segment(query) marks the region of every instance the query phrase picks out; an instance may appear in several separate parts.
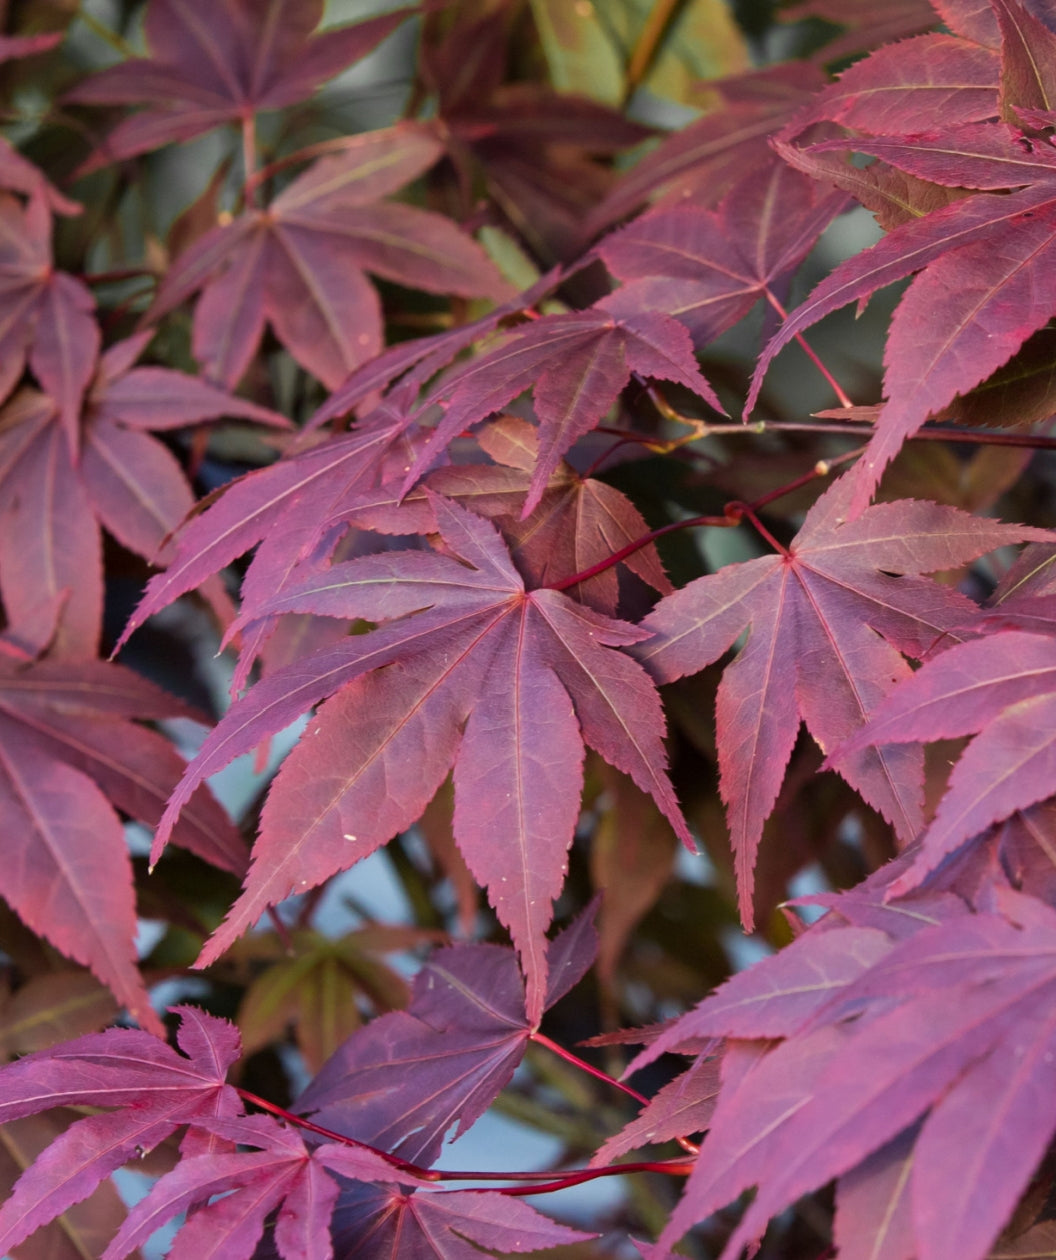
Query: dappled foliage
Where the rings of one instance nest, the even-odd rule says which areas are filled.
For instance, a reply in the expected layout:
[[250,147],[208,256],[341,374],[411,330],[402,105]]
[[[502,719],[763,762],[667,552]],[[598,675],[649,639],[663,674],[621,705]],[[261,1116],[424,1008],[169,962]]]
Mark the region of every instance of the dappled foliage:
[[[128,0],[109,11],[16,5],[0,40],[6,131],[0,142],[0,1177],[0,1255],[258,1259],[512,1255],[931,1260],[1056,1256],[1056,577],[1056,387],[1056,14],[1046,0],[812,0],[782,9],[709,0],[508,0],[323,7],[321,0]],[[488,1167],[459,1167],[466,1145],[501,1124]],[[545,1140],[545,1169],[517,1147]]]

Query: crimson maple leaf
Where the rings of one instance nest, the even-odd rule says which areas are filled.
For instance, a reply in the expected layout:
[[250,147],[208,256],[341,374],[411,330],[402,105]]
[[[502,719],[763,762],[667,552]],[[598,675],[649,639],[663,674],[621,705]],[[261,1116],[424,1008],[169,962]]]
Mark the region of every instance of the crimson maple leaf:
[[[854,522],[847,520],[855,484],[845,475],[815,503],[787,552],[728,566],[664,598],[641,625],[654,636],[633,651],[659,683],[699,671],[724,654],[750,625],[747,644],[721,678],[716,707],[721,793],[727,808],[743,921],[752,924],[752,873],[763,824],[774,804],[802,719],[824,752],[835,749],[863,725],[893,684],[911,672],[901,653],[921,658],[964,627],[976,607],[964,597],[918,575],[959,565],[1008,542],[1041,538],[1041,531],[977,519],[955,509],[910,500],[876,505]],[[905,842],[914,839],[922,823],[922,763],[910,748],[883,746],[842,759],[838,770],[894,827]]]
[[737,183],[713,212],[694,207],[665,207],[644,216],[602,241],[597,248],[610,271],[625,283],[607,305],[621,312],[655,308],[675,317],[689,328],[698,349],[737,324],[763,296],[781,315],[788,281],[827,225],[848,203],[843,193],[819,193],[818,185],[779,161],[768,169]]
[[99,1260],[121,1260],[164,1224],[193,1207],[197,1208],[176,1233],[169,1256],[173,1258],[200,1256],[222,1245],[224,1257],[253,1257],[269,1217],[275,1211],[274,1242],[279,1256],[287,1260],[331,1257],[331,1219],[341,1186],[334,1173],[344,1181],[415,1185],[415,1177],[396,1169],[376,1152],[331,1142],[309,1149],[300,1135],[267,1116],[218,1118],[192,1118],[198,1131],[218,1137],[228,1144],[257,1148],[249,1151],[223,1150],[186,1158],[156,1182],[147,1195],[135,1205]]
[[27,362],[40,384],[56,402],[67,430],[66,438],[74,452],[78,443],[77,423],[82,399],[93,373],[101,339],[94,316],[95,300],[82,281],[54,268],[51,247],[51,213],[45,198],[38,190],[23,208],[17,199],[0,192],[0,402],[7,397],[20,378]]
[[323,16],[323,0],[149,0],[144,26],[147,45],[155,52],[148,58],[133,58],[91,76],[71,90],[64,99],[79,104],[145,104],[149,107],[118,124],[83,168],[83,172],[178,141],[186,141],[227,122],[244,123],[259,111],[280,109],[307,99],[321,83],[367,54],[406,18],[407,10],[395,11],[358,24],[312,34]]
[[[327,1127],[427,1166],[436,1160],[453,1123],[457,1120],[456,1138],[469,1129],[508,1084],[521,1061],[538,1023],[525,1014],[525,985],[512,950],[498,945],[460,945],[436,951],[416,977],[409,1009],[380,1016],[348,1038],[297,1100],[296,1110]],[[548,979],[543,1006],[549,1009],[582,978],[598,951],[593,904],[547,945]]]
[[706,1130],[710,1125],[720,1087],[720,1057],[701,1054],[691,1066],[655,1094],[637,1117],[601,1146],[591,1160],[592,1166],[603,1166],[615,1162],[617,1157],[642,1146],[663,1142]]
[[900,684],[870,716],[870,721],[844,749],[833,750],[840,759],[867,741],[902,742],[976,735],[957,763],[942,801],[922,840],[922,848],[913,866],[893,886],[894,893],[913,888],[948,855],[992,825],[1052,795],[1056,779],[1056,741],[1053,734],[1052,715],[1056,697],[1056,639],[1009,629],[953,647]]
[[587,1240],[596,1236],[551,1221],[522,1201],[480,1191],[398,1192],[379,1187],[357,1188],[341,1198],[333,1217],[334,1243],[348,1260],[415,1260],[426,1255],[441,1260],[479,1260],[482,1254],[509,1256]]
[[[858,1171],[837,1193],[878,1192],[863,1218],[871,1242],[884,1237],[885,1210],[905,1211],[911,1253],[942,1260],[982,1260],[1010,1215],[1056,1129],[1056,1101],[1048,1087],[1056,1045],[1056,1026],[1051,1003],[1056,979],[1056,914],[1032,898],[1006,891],[999,914],[958,914],[895,944],[842,986],[774,1050],[764,1041],[732,1041],[723,1062],[723,1091],[685,1195],[659,1241],[668,1246],[684,1231],[755,1184],[760,1188],[721,1256],[731,1260],[763,1230],[769,1218],[815,1187]],[[831,936],[860,938],[863,928],[827,928],[825,921],[797,956],[802,980],[833,975],[831,942],[817,973],[810,965],[811,950]],[[888,1162],[898,1159],[909,1182],[906,1206],[880,1193]],[[765,1011],[765,977],[781,956],[762,964],[756,987]],[[782,990],[794,976],[785,975],[774,993],[778,1007],[789,1000]],[[723,1022],[720,1003],[716,1005],[716,1026]],[[730,1010],[731,1030],[741,1016]]]
[[286,760],[270,792],[244,893],[201,955],[203,965],[217,956],[270,905],[342,871],[415,822],[454,763],[455,833],[464,857],[514,938],[527,976],[530,1017],[540,1014],[547,969],[543,945],[580,806],[584,741],[653,796],[680,836],[689,839],[666,773],[660,700],[641,666],[613,648],[641,641],[644,633],[547,589],[527,590],[494,526],[453,503],[433,498],[435,518],[452,556],[413,552],[383,554],[332,565],[274,599],[256,604],[249,617],[302,612],[391,623],[313,655],[264,679],[223,718],[192,763],[157,832],[155,853],[159,852],[183,804],[199,782],[328,696],[297,748]]
[[72,427],[51,397],[28,388],[21,389],[0,412],[0,586],[10,626],[33,651],[49,646],[53,654],[78,657],[93,656],[99,647],[103,597],[101,524],[129,549],[150,560],[157,560],[162,543],[194,506],[194,494],[175,458],[149,431],[179,428],[206,420],[237,417],[272,426],[289,427],[284,417],[171,369],[131,366],[153,334],[147,332],[111,347],[102,358]]
[[725,414],[716,394],[700,372],[686,326],[659,311],[610,309],[613,298],[604,298],[589,310],[545,316],[506,335],[497,346],[435,385],[420,406],[419,415],[443,400],[445,411],[406,477],[403,489],[407,491],[464,429],[502,409],[515,397],[531,387],[540,430],[535,472],[522,510],[526,516],[537,506],[551,474],[573,442],[595,428],[629,381],[632,373],[674,381],[704,398],[714,409]]
[[[118,1028],[82,1037],[24,1057],[0,1070],[0,1123],[66,1105],[118,1108],[82,1117],[65,1130],[22,1176],[0,1211],[0,1249],[5,1254],[40,1227],[86,1197],[101,1181],[130,1160],[152,1149],[180,1126],[239,1116],[243,1107],[233,1087],[226,1083],[226,1071],[241,1053],[238,1033],[232,1024],[190,1007],[175,1007],[182,1022],[176,1037],[182,1055],[148,1032]],[[182,1145],[184,1156],[216,1159],[216,1142],[207,1131],[187,1134]]]
[[[1031,139],[1006,122],[963,122],[955,116],[956,124],[921,134],[827,140],[806,148],[809,153],[848,148],[876,156],[910,176],[943,187],[979,191],[894,228],[879,243],[837,267],[792,314],[767,347],[758,364],[744,414],[753,408],[769,361],[792,337],[849,301],[864,302],[876,289],[918,271],[893,316],[885,350],[885,403],[864,459],[855,470],[858,486],[851,511],[861,510],[896,451],[926,420],[995,372],[1056,312],[1053,257],[1056,220],[1056,149],[1040,134]],[[1040,129],[1051,123],[1055,97],[1045,84],[1056,76],[1056,36],[1012,0],[996,5],[1002,39],[1000,108],[1006,119],[1020,114]],[[872,80],[877,89],[886,73],[899,89],[901,68],[889,55]],[[913,112],[894,110],[891,120],[917,133]]]
[[292,355],[330,389],[336,389],[354,369],[379,353],[383,344],[380,302],[364,271],[416,288],[471,297],[508,298],[509,288],[481,248],[446,217],[420,208],[378,199],[397,191],[436,161],[443,149],[431,128],[410,123],[350,138],[337,154],[320,158],[275,197],[265,211],[251,209],[207,232],[179,257],[167,273],[148,316],[154,320],[203,289],[195,314],[191,348],[209,376],[231,388],[243,376],[268,323]]
[[[26,923],[73,959],[87,965],[146,1028],[159,1028],[135,963],[136,921],[131,864],[123,828],[114,807],[152,827],[158,820],[165,798],[185,765],[166,738],[132,721],[196,715],[159,689],[123,667],[96,661],[70,663],[52,660],[26,666],[0,654],[0,808],[8,851],[3,896]],[[209,792],[198,796],[174,837],[177,842],[220,868],[240,873],[246,863],[243,841]]]

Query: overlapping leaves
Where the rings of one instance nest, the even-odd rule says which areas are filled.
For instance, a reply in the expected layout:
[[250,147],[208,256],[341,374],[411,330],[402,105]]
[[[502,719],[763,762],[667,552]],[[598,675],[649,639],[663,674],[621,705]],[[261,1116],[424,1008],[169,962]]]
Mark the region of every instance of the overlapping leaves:
[[[158,822],[165,800],[185,766],[165,737],[133,721],[195,715],[160,689],[120,666],[93,661],[22,664],[0,655],[0,809],[6,841],[4,896],[23,920],[70,957],[89,966],[147,1028],[159,1027],[135,963],[136,922],[131,865],[123,829],[114,807],[150,826]],[[172,838],[220,868],[241,873],[246,863],[241,838],[206,789],[197,795]]]
[[405,19],[405,11],[386,14],[368,21],[313,34],[323,15],[322,0],[166,0],[150,0],[143,30],[152,56],[128,60],[88,78],[69,92],[66,100],[82,104],[146,105],[145,109],[120,122],[106,137],[86,169],[148,152],[175,141],[186,141],[225,123],[243,123],[259,111],[280,109],[307,99],[319,85],[372,50]]
[[[265,1246],[284,1260],[322,1260],[335,1254],[381,1254],[411,1260],[427,1241],[434,1254],[458,1259],[479,1254],[472,1244],[513,1253],[589,1237],[480,1192],[425,1192],[422,1172],[406,1156],[431,1164],[456,1115],[462,1132],[475,1122],[508,1082],[535,1028],[525,1014],[525,988],[512,950],[493,946],[459,946],[438,953],[418,975],[410,1010],[382,1017],[347,1041],[300,1100],[298,1109],[336,1126],[352,1140],[305,1143],[299,1133],[266,1116],[247,1116],[226,1074],[243,1049],[235,1027],[192,1007],[177,1007],[179,1053],[147,1032],[111,1029],[28,1055],[0,1072],[0,1122],[72,1105],[111,1109],[76,1120],[28,1167],[0,1212],[0,1247],[11,1248],[92,1192],[108,1174],[182,1129],[179,1160],[135,1206],[102,1254],[103,1260],[120,1260],[171,1219],[192,1208],[169,1253],[176,1260],[222,1245],[225,1257],[255,1256],[270,1216],[274,1223]],[[569,991],[589,966],[597,944],[589,912],[549,943],[550,977],[544,1001],[548,1007]]]
[[[893,318],[885,350],[885,402],[867,453],[856,469],[858,486],[851,510],[861,510],[900,445],[936,413],[994,373],[1056,312],[1051,256],[1056,199],[1056,157],[1046,136],[1055,102],[1047,83],[1056,54],[1056,36],[1016,0],[1001,0],[995,7],[1001,38],[999,93],[987,51],[959,40],[941,48],[928,41],[914,79],[913,62],[884,49],[848,73],[850,92],[832,89],[803,120],[828,119],[867,133],[805,145],[792,160],[824,178],[825,169],[811,168],[808,156],[849,148],[878,157],[911,178],[942,188],[980,190],[895,226],[879,243],[835,268],[783,325],[760,358],[746,412],[753,408],[763,376],[773,356],[797,334],[848,302],[864,303],[875,290],[918,271]],[[945,66],[956,79],[928,111],[928,128],[921,128],[919,106],[938,64],[937,87],[941,88]],[[870,107],[867,89],[886,97],[883,107]],[[854,177],[836,176],[838,183],[858,193]],[[871,205],[875,184],[859,197]],[[999,111],[1005,121],[974,121],[990,119]]]
[[[721,1254],[729,1260],[763,1231],[768,1218],[810,1190],[837,1176],[837,1228],[843,1258],[918,1255],[928,1260],[983,1260],[1010,1215],[1056,1127],[1051,1087],[1056,1028],[1051,1012],[1056,916],[1042,903],[1005,890],[1000,913],[944,915],[930,927],[910,900],[904,907],[918,929],[897,945],[875,930],[824,922],[792,950],[740,977],[682,1021],[686,1036],[727,1029],[734,1037],[723,1064],[724,1086],[698,1163],[687,1183],[685,1196],[664,1233],[657,1255],[690,1225],[757,1183],[759,1191]],[[786,1036],[776,1048],[743,1037]],[[839,959],[841,939],[847,943],[848,957]]]
[[99,361],[85,397],[70,420],[51,396],[23,387],[0,412],[0,586],[9,623],[30,650],[83,658],[98,653],[103,607],[102,525],[132,551],[151,561],[160,559],[161,544],[194,506],[194,493],[176,459],[150,432],[170,430],[225,417],[238,417],[272,426],[286,427],[283,416],[171,369],[131,366],[152,335],[148,332],[112,346]]
[[[919,659],[954,640],[974,606],[954,590],[922,579],[922,573],[955,567],[1003,543],[1042,537],[1043,531],[986,522],[953,509],[909,501],[877,505],[853,522],[847,519],[855,488],[845,475],[816,502],[787,552],[730,566],[695,581],[660,602],[642,624],[654,637],[634,650],[659,683],[696,672],[721,657],[750,625],[748,643],[723,674],[716,701],[721,786],[736,860],[742,919],[752,923],[752,872],[764,820],[772,809],[802,720],[823,750],[831,751],[861,728],[894,683],[910,674],[902,653]],[[890,821],[905,842],[914,839],[922,823],[922,763],[908,748],[884,746],[840,761],[839,769],[850,784]]]
[[681,837],[689,838],[664,768],[663,719],[659,698],[642,667],[615,648],[641,641],[645,632],[593,611],[555,590],[527,589],[493,525],[453,503],[433,497],[433,512],[450,555],[400,551],[334,564],[243,614],[246,621],[291,612],[388,623],[366,635],[354,636],[270,675],[232,707],[197,755],[156,833],[155,852],[160,851],[183,804],[201,781],[318,703],[327,699],[276,778],[265,808],[245,891],[202,955],[202,963],[215,958],[269,906],[343,870],[413,823],[454,765],[455,833],[464,857],[515,941],[528,979],[530,1014],[538,1017],[547,978],[542,935],[550,921],[580,807],[585,743],[652,795]]
[[469,297],[509,295],[503,280],[480,247],[445,217],[416,207],[378,200],[396,191],[434,163],[443,149],[429,128],[408,124],[350,139],[337,154],[319,159],[272,200],[266,210],[250,210],[206,233],[179,257],[166,276],[150,313],[156,319],[202,289],[194,320],[193,349],[209,377],[230,387],[238,382],[259,346],[266,324],[299,362],[332,389],[383,348],[380,300],[363,272],[367,271],[408,286]]
[[848,753],[868,740],[888,742],[924,741],[972,734],[976,736],[957,764],[935,816],[923,837],[922,850],[913,868],[898,883],[903,891],[914,886],[945,857],[991,825],[1052,795],[1056,779],[1053,712],[1056,647],[1051,637],[1009,630],[955,646],[899,685],[872,714],[868,724],[847,747]]

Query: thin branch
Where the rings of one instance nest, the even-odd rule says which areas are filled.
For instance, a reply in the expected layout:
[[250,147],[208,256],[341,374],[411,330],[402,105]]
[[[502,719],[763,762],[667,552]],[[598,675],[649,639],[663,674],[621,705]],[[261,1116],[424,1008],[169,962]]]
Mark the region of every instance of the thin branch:
[[449,1181],[512,1181],[522,1183],[539,1183],[534,1185],[502,1188],[497,1193],[514,1194],[545,1193],[603,1177],[641,1171],[668,1173],[674,1175],[688,1175],[693,1167],[693,1161],[677,1160],[611,1165],[598,1168],[576,1170],[555,1176],[552,1171],[495,1171],[426,1169],[372,1145],[315,1124],[236,1085],[235,1090],[244,1101],[269,1113],[290,1124],[342,1145],[368,1150],[395,1168],[413,1178],[432,1182]]
[[622,1175],[637,1172],[651,1172],[679,1176],[688,1176],[693,1170],[695,1160],[672,1160],[611,1165],[593,1169],[576,1170],[547,1182],[534,1185],[522,1185],[500,1188],[497,1193],[510,1197],[520,1197],[557,1191],[602,1177]]
[[256,139],[255,114],[250,110],[242,115],[241,127],[242,151],[244,174],[243,197],[246,210],[251,209],[256,205],[256,193],[259,181],[255,178],[256,172]]
[[664,39],[684,0],[655,0],[637,38],[627,66],[623,102],[625,106],[650,69]]
[[[816,353],[800,333],[796,333],[793,337],[832,389],[843,407],[850,407],[854,404]],[[766,289],[766,296],[771,305],[783,320],[787,320],[787,312],[783,305],[769,289]]]
[[86,3],[82,2],[78,7],[76,15],[94,34],[123,57],[128,58],[136,58],[138,54],[131,44],[120,35],[101,22],[87,10]]
[[537,1044],[545,1047],[568,1063],[627,1095],[644,1106],[650,1100],[629,1086],[583,1060],[537,1030],[530,1035],[530,1040]]
[[[583,1060],[542,1033],[534,1031],[529,1038],[535,1043],[545,1047],[570,1064],[612,1087],[622,1092],[644,1106],[651,1100],[623,1082]],[[700,1151],[695,1144],[683,1137],[673,1139],[688,1153],[695,1155]]]
[[560,581],[548,585],[547,589],[561,591],[569,589],[608,569],[666,534],[679,530],[696,526],[712,526],[722,528],[732,527],[740,522],[740,518],[732,519],[726,516],[699,516],[671,523],[655,530],[627,544],[609,556],[586,569]]

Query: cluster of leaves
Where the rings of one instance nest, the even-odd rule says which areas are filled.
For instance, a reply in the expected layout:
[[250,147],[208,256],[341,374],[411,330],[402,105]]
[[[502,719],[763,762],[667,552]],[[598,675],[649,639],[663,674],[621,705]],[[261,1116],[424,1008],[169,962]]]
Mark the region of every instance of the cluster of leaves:
[[[744,4],[739,27],[719,0],[418,4],[322,29],[322,0],[153,0],[121,8],[115,29],[47,4],[0,40],[10,138],[0,142],[0,807],[3,823],[0,1120],[0,1255],[126,1257],[175,1221],[170,1255],[325,1260],[333,1256],[621,1255],[953,1260],[1055,1255],[1056,594],[1051,422],[1056,412],[1056,17],[1043,0],[811,0],[785,12],[787,61],[757,65],[771,17]],[[497,1106],[558,1139],[550,1172],[437,1169],[443,1146]],[[644,1175],[619,1205],[571,1228],[519,1200],[630,1170]],[[343,874],[377,853],[408,904],[403,920],[362,902]],[[249,753],[263,779],[235,822],[208,782]],[[580,1039],[614,1072],[628,1044],[649,1097],[561,1047]],[[904,280],[889,320],[854,326],[844,309]],[[127,1211],[109,1178],[131,1163],[156,1179]],[[224,651],[231,700],[221,715],[205,678],[208,647]],[[770,955],[735,975],[736,916]],[[277,771],[265,769],[272,742],[306,720]],[[832,265],[833,246],[874,228],[880,237]],[[592,1001],[561,1001],[594,964]],[[208,729],[189,764],[179,754],[196,722]],[[824,363],[802,335],[823,319]],[[369,120],[360,95],[393,102]]]

